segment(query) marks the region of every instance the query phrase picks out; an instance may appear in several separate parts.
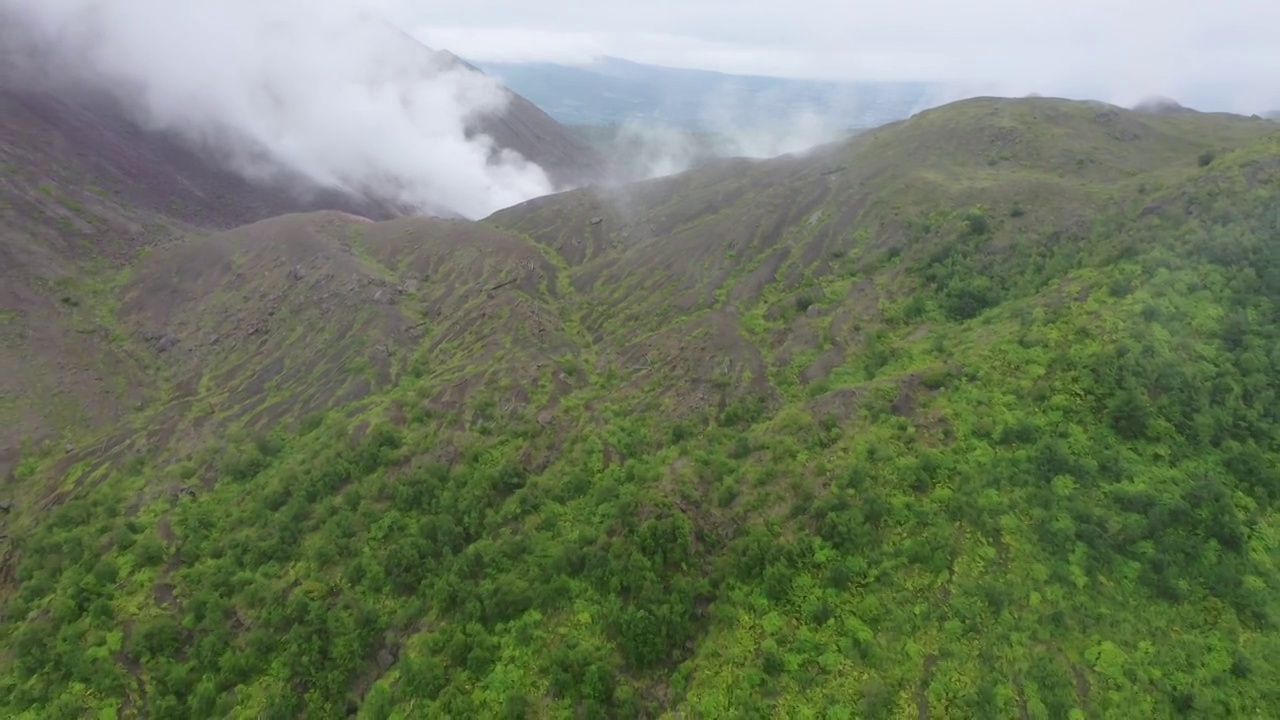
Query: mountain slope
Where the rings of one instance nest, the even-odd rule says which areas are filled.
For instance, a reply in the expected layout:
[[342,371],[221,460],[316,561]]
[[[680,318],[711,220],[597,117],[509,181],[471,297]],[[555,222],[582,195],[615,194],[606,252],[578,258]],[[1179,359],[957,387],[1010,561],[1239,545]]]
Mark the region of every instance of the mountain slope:
[[325,191],[300,181],[268,189],[240,178],[176,138],[139,129],[111,99],[85,91],[69,96],[12,85],[0,88],[0,279],[0,394],[22,421],[0,429],[0,470],[6,468],[19,438],[49,439],[86,425],[103,427],[142,399],[145,373],[136,352],[110,339],[114,323],[94,320],[119,284],[120,265],[139,251],[205,229],[229,228],[288,211],[333,207],[377,217],[390,217],[392,210],[373,202]]
[[[557,187],[569,189],[608,180],[612,171],[607,160],[593,148],[573,135],[535,103],[508,88],[505,93],[508,105],[501,114],[482,116],[471,131],[485,133],[495,140],[499,148],[510,148],[543,168]],[[481,69],[446,51],[437,51],[448,66],[460,67],[472,72],[483,73]]]
[[[248,180],[226,165],[220,148],[193,143],[189,137],[140,126],[128,108],[92,78],[77,78],[52,67],[31,71],[28,54],[36,52],[5,32],[0,41],[0,402],[6,422],[0,423],[0,476],[12,468],[21,441],[65,443],[83,427],[108,428],[114,419],[157,394],[146,378],[164,328],[147,330],[160,335],[132,337],[114,319],[115,294],[131,273],[120,265],[140,251],[213,230],[228,230],[282,214],[330,209],[383,221],[407,212],[390,198],[361,196],[320,186],[298,174],[276,167],[267,178]],[[501,114],[479,117],[471,131],[491,134],[499,151],[515,151],[541,164],[562,187],[601,180],[609,171],[600,156],[575,140],[538,108],[506,90],[509,103]],[[446,69],[457,64],[457,58],[425,48],[406,36],[414,52]]]
[[[1106,106],[1050,100],[1031,102],[977,99],[956,103],[862,135],[848,143],[821,147],[806,155],[757,164],[725,160],[675,178],[629,186],[624,197],[581,193],[534,200],[495,214],[488,221],[529,236],[575,266],[574,287],[592,298],[592,312],[582,317],[585,326],[611,344],[626,344],[698,313],[729,317],[769,356],[774,388],[794,382],[792,375],[820,376],[864,339],[853,328],[859,314],[879,315],[888,305],[918,300],[919,282],[902,272],[903,261],[921,261],[937,250],[931,241],[945,225],[961,222],[964,209],[981,205],[993,232],[990,251],[972,260],[992,276],[993,286],[974,299],[958,286],[944,302],[994,304],[1045,280],[1045,254],[1060,243],[1077,243],[1088,234],[1100,210],[1178,175],[1181,170],[1195,170],[1200,155],[1273,132],[1274,124],[1242,118],[1211,116],[1145,116]],[[654,362],[701,366],[700,350],[666,347],[659,352],[688,352],[690,356]],[[662,379],[665,388],[695,382],[696,373]],[[805,305],[805,317],[794,317],[797,304]]]
[[[477,223],[409,220],[370,223],[332,214],[288,216],[148,253],[119,292],[121,323],[178,329],[158,379],[202,373],[198,389],[230,432],[161,436],[203,414],[161,398],[122,431],[151,441],[102,465],[28,452],[9,484],[0,684],[6,715],[334,717],[717,717],[822,714],[834,717],[1256,717],[1280,708],[1278,421],[1280,257],[1275,248],[1280,197],[1280,126],[1261,120],[1188,113],[1153,115],[1066,101],[977,99],[947,106],[808,155],[763,162],[729,161],[605,194],[585,190],[533,201]],[[288,383],[264,391],[282,413],[234,417],[261,367],[280,361],[279,377],[320,358],[288,382],[340,391],[359,373],[380,374],[368,347],[389,346],[388,373],[351,404],[312,405]],[[329,273],[376,292],[401,288],[392,307],[350,301]],[[290,332],[248,335],[253,323],[285,316]],[[237,342],[176,352],[213,329]]]

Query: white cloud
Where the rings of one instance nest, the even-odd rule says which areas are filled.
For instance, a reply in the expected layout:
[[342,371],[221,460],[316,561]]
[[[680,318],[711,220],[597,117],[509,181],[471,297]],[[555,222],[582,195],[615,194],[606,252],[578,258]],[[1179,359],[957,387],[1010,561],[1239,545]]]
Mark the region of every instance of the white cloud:
[[[1035,92],[1129,103],[1157,93],[1200,107],[1252,112],[1280,107],[1280,4],[1270,0],[1075,0],[1068,2],[1036,0],[736,0],[622,0],[517,2],[509,0],[217,0],[0,0],[0,13],[25,19],[22,31],[54,41],[80,65],[113,76],[137,92],[148,121],[202,138],[238,138],[240,152],[229,154],[244,170],[261,171],[263,155],[327,184],[395,191],[403,201],[431,210],[449,209],[471,217],[554,190],[541,169],[507,153],[497,164],[489,140],[465,132],[472,117],[501,108],[504,96],[491,80],[432,67],[423,50],[382,21],[413,30],[430,44],[476,60],[543,60],[580,64],[608,54],[647,63],[753,74],[832,79],[939,80],[952,82],[949,99],[973,93],[1019,95]],[[773,135],[767,143],[745,143],[741,152],[753,154],[791,149],[789,137]],[[791,138],[823,137],[826,129],[800,123]]]
[[48,40],[76,65],[115,79],[116,88],[132,88],[131,99],[146,122],[218,144],[229,160],[248,173],[263,173],[268,165],[282,164],[327,185],[392,193],[403,202],[433,212],[455,212],[472,218],[553,190],[543,170],[510,153],[493,163],[492,143],[485,136],[467,137],[467,125],[478,115],[502,110],[507,99],[497,82],[473,72],[447,68],[440,57],[383,21],[403,8],[388,0],[374,4],[345,0],[0,0],[0,12],[22,19],[22,32]]
[[831,79],[938,80],[980,85],[1011,96],[1032,91],[1124,101],[1153,94],[1200,97],[1226,109],[1247,110],[1280,105],[1280,4],[1270,0],[1128,0],[972,0],[962,3],[951,0],[716,0],[653,0],[643,3],[600,0],[591,4],[553,0],[533,4],[494,0],[438,2],[413,16],[420,35],[477,60],[588,62],[592,56],[612,55],[643,62],[743,73]]

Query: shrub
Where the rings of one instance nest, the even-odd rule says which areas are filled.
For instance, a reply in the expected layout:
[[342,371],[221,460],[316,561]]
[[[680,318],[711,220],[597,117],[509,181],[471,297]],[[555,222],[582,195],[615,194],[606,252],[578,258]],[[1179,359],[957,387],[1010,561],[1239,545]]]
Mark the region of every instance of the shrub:
[[975,236],[983,236],[990,232],[990,221],[984,209],[979,207],[969,210],[965,215],[963,221],[969,233]]

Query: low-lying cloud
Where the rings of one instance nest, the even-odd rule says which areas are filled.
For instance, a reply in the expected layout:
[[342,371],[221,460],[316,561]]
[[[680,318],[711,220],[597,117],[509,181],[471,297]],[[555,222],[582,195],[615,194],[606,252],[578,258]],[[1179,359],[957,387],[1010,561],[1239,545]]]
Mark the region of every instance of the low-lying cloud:
[[154,128],[175,130],[198,142],[217,146],[224,159],[244,174],[259,178],[285,167],[325,186],[377,195],[423,211],[475,217],[556,190],[542,169],[512,152],[498,152],[490,138],[468,131],[481,116],[502,111],[509,96],[495,80],[453,64],[386,22],[398,8],[397,1],[313,0],[0,0],[0,18],[12,32],[57,54],[65,67],[105,82],[137,112],[140,121]]
[[511,5],[506,13],[492,13],[493,2],[425,5],[418,27],[421,37],[447,42],[455,52],[479,61],[586,63],[604,54],[652,64],[809,79],[942,82],[989,88],[994,95],[1019,96],[1032,92],[1128,105],[1145,96],[1166,95],[1199,109],[1254,113],[1280,107],[1280,44],[1275,37],[1280,21],[1280,4],[1270,0],[1205,0],[1032,2],[1024,0],[977,0],[973,2],[832,0],[654,0],[644,3],[574,3],[558,0]]
[[632,179],[649,179],[684,172],[710,159],[727,157],[761,159],[805,152],[819,145],[840,140],[850,135],[849,130],[842,129],[829,118],[807,109],[792,114],[786,122],[764,126],[741,123],[729,118],[719,118],[724,122],[709,133],[693,133],[650,122],[628,122],[621,125],[613,139],[614,153],[629,170]]

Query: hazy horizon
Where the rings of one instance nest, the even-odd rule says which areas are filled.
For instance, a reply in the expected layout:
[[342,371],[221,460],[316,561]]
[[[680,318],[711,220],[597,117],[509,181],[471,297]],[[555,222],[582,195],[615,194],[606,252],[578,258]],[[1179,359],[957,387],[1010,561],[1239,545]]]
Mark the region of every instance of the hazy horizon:
[[1211,4],[1188,0],[1157,3],[1146,0],[1123,5],[1095,0],[1070,4],[1008,0],[979,0],[961,5],[934,0],[905,0],[889,3],[789,0],[706,1],[695,4],[662,0],[640,6],[614,2],[595,3],[589,9],[552,1],[533,8],[491,0],[474,3],[441,2],[406,16],[417,37],[478,61],[582,64],[606,55],[645,64],[794,79],[941,82],[956,88],[955,94],[983,94],[1016,97],[1034,93],[1131,105],[1151,96],[1171,97],[1186,105],[1249,114],[1280,108],[1280,49],[1273,28],[1280,26],[1280,4],[1255,0],[1225,0]]
[[[1248,0],[1227,0],[1207,9],[1190,0],[1119,8],[1094,0],[1067,9],[1005,0],[981,0],[959,9],[938,0],[906,0],[890,5],[794,0],[784,7],[772,0],[657,4],[598,3],[586,8],[553,2],[535,7],[498,0],[437,3],[426,7],[403,0],[198,0],[177,4],[161,0],[0,0],[5,31],[50,49],[72,73],[91,74],[129,104],[143,125],[179,131],[196,142],[223,144],[226,163],[246,176],[269,174],[278,165],[336,189],[382,194],[424,211],[476,217],[559,190],[543,168],[475,131],[477,119],[503,112],[509,98],[493,78],[444,64],[423,45],[478,62],[538,60],[572,65],[605,55],[647,64],[749,75],[833,80],[927,81],[940,84],[914,111],[977,95],[1025,96],[1031,93],[1131,105],[1151,97],[1167,97],[1197,109],[1259,114],[1280,107],[1280,46],[1271,41],[1280,6]],[[718,130],[738,136],[754,156],[794,152],[835,137],[840,119],[798,107],[789,126],[767,138],[742,122],[751,116],[751,100],[710,94],[700,110]]]

